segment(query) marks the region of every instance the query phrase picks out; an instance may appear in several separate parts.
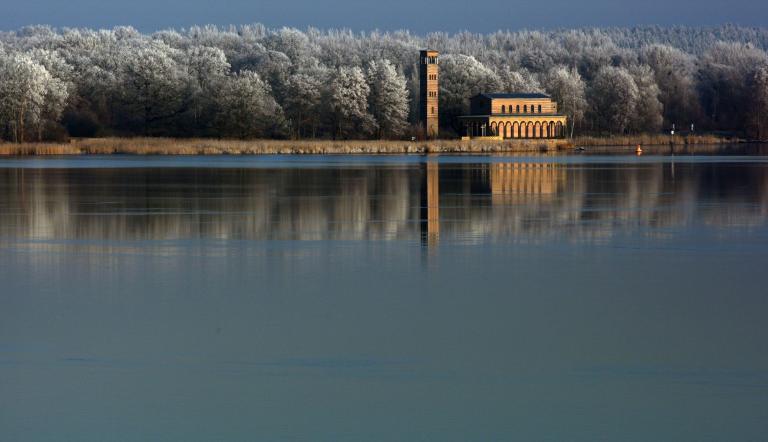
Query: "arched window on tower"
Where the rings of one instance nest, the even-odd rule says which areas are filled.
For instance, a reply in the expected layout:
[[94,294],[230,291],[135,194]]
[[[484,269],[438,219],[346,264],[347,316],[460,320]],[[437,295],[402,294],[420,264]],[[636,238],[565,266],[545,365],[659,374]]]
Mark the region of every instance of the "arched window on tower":
[[520,106],[518,105],[516,105],[516,113],[520,113]]
[[527,105],[524,105],[524,113],[527,113],[528,112]]
[[506,113],[506,109],[505,105],[502,105],[501,108],[501,112],[502,114]]
[[540,105],[538,105],[538,113],[542,113],[542,106]]

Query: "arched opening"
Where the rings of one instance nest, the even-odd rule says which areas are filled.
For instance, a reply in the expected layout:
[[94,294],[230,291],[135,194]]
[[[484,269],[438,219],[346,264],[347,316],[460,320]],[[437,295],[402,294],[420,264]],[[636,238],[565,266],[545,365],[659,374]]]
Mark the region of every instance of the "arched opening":
[[528,108],[527,105],[524,105],[523,108],[523,112],[526,113],[528,112]]
[[520,105],[516,105],[516,113],[520,113]]
[[538,105],[538,113],[540,113],[541,115],[542,111],[542,106],[540,105]]
[[501,113],[504,114],[506,113],[506,107],[507,106],[503,105],[501,107]]

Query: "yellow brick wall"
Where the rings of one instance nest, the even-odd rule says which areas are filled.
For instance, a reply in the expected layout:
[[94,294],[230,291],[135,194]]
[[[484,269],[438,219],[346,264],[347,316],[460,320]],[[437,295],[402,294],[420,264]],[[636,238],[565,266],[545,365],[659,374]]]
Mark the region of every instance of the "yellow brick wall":
[[[517,113],[517,106],[521,107],[519,113],[524,113],[525,106],[527,106],[527,114],[539,114],[538,106],[541,106],[541,113],[546,114],[557,114],[557,103],[549,99],[493,99],[491,105],[492,114],[509,113]],[[505,112],[502,112],[502,106],[505,106]]]

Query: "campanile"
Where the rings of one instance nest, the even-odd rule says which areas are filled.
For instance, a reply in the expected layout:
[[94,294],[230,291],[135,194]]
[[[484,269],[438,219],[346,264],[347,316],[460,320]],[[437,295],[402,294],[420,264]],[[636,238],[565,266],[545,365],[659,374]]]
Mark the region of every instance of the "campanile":
[[438,52],[431,50],[421,50],[420,55],[420,122],[425,131],[426,138],[434,139],[438,137],[438,94],[439,90],[438,75]]

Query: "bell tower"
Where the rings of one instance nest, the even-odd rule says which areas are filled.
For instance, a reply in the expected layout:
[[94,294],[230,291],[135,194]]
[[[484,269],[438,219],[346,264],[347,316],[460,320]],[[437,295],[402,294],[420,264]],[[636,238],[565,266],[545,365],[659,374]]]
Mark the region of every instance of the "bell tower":
[[420,122],[425,131],[425,134],[428,139],[433,139],[438,137],[438,94],[439,90],[438,75],[438,52],[431,50],[422,50],[420,53]]

